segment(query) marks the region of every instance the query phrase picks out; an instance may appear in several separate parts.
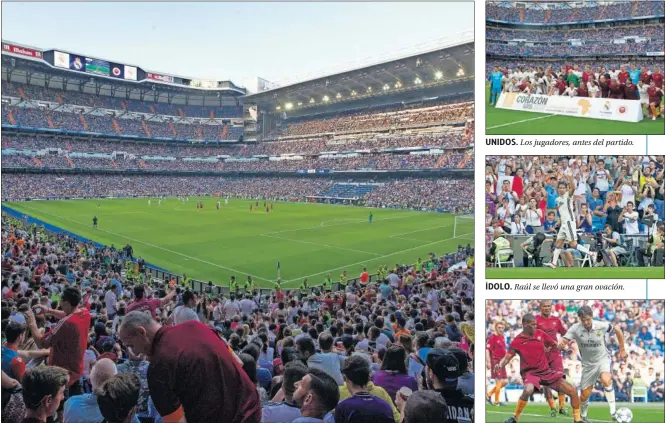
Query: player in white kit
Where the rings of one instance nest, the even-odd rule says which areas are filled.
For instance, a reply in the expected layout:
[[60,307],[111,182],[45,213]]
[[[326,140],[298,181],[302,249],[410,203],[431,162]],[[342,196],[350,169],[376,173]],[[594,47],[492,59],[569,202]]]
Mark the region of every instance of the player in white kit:
[[582,374],[580,384],[581,393],[580,398],[581,404],[581,415],[583,422],[587,421],[586,417],[588,412],[589,398],[596,382],[599,378],[604,387],[605,394],[613,421],[616,422],[616,403],[611,370],[611,358],[606,341],[606,335],[616,335],[619,347],[618,357],[624,360],[627,356],[624,344],[624,337],[621,329],[605,321],[593,321],[593,311],[590,306],[581,306],[577,313],[581,322],[572,325],[567,332],[559,342],[560,349],[565,350],[573,340],[577,343],[581,357],[582,365]]
[[556,207],[558,211],[560,219],[560,227],[556,238],[554,251],[551,262],[544,265],[553,269],[557,267],[557,263],[563,247],[566,242],[571,247],[585,254],[591,254],[593,258],[593,262],[595,262],[595,254],[590,251],[588,247],[578,244],[576,221],[574,210],[574,192],[575,182],[572,175],[568,175],[568,182],[561,180],[558,184],[558,196],[556,199]]

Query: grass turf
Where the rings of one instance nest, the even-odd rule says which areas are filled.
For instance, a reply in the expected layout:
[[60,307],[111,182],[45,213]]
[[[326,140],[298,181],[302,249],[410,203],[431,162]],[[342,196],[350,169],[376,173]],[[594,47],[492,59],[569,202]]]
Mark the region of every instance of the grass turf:
[[611,121],[607,120],[570,117],[531,112],[527,112],[499,109],[489,105],[489,84],[486,84],[486,135],[502,135],[506,134],[515,135],[663,135],[665,131],[665,123],[662,118],[655,121],[647,120],[637,123]]
[[662,267],[642,267],[598,268],[561,268],[557,269],[545,268],[522,268],[518,267],[514,268],[486,268],[486,277],[489,279],[663,279],[665,272]]
[[[454,215],[398,210],[371,209],[374,215],[373,224],[368,223],[369,208],[300,203],[274,203],[274,210],[268,213],[260,206],[250,214],[249,207],[254,201],[232,199],[217,212],[215,208],[216,199],[202,198],[205,208],[201,211],[196,210],[197,197],[184,204],[174,198],[169,198],[158,207],[156,198],[149,207],[147,199],[115,199],[23,202],[5,204],[15,210],[106,245],[115,244],[117,248],[129,243],[134,247],[134,257],[142,256],[146,261],[175,273],[185,273],[191,278],[226,286],[232,274],[242,283],[251,274],[259,286],[271,288],[277,274],[276,263],[281,262],[280,274],[285,287],[295,288],[306,276],[311,286],[320,284],[329,271],[335,282],[346,268],[350,278],[357,277],[365,265],[370,273],[375,273],[379,264],[412,263],[419,257],[426,258],[429,252],[442,253],[456,251],[457,244],[473,243],[473,219],[463,220],[454,236]],[[99,217],[99,229],[92,229],[92,217]]]
[[[662,423],[665,419],[665,412],[663,403],[653,403],[649,404],[639,403],[625,404],[617,403],[617,409],[624,407],[630,408],[633,413],[633,423]],[[529,403],[525,409],[519,421],[521,423],[568,423],[572,422],[572,410],[569,404],[567,405],[569,416],[558,416],[552,419],[549,415],[550,410],[547,404],[540,404]],[[506,406],[501,407],[486,405],[486,423],[502,423],[514,414],[515,408],[515,404],[509,404]],[[606,423],[611,423],[612,420],[609,414],[609,409],[606,403],[602,402],[594,403],[590,403],[588,417],[591,422]]]

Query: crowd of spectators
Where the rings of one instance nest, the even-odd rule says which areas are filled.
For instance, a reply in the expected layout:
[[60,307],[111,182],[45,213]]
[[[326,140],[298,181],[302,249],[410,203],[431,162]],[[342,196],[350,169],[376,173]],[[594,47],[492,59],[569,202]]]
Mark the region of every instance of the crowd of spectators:
[[367,195],[367,205],[376,207],[430,209],[445,209],[457,213],[466,213],[473,210],[473,181],[464,179],[430,180],[422,180],[407,178],[377,188]]
[[107,423],[185,421],[192,423],[362,422],[415,423],[473,421],[474,291],[471,247],[439,257],[431,253],[426,260],[383,270],[377,282],[348,284],[344,290],[275,290],[267,297],[255,290],[215,295],[145,278],[140,263],[123,270],[123,261],[131,250],[82,243],[64,234],[52,235],[39,227],[2,215],[2,265],[3,423],[44,422],[56,415],[64,422]]
[[[20,89],[23,94],[23,99],[48,101],[54,103],[68,105],[74,105],[115,110],[180,117],[213,118],[242,118],[242,106],[238,104],[219,106],[200,106],[170,103],[163,101],[142,101],[135,99],[118,98],[105,95],[97,95],[89,93],[82,93],[78,91],[59,89],[13,82],[2,85],[2,96],[21,97]],[[213,101],[220,102],[216,96]]]
[[[262,177],[258,178],[247,178],[188,176],[124,175],[70,175],[2,173],[2,191],[3,201],[19,201],[28,198],[80,198],[84,197],[179,196],[211,195],[244,198],[269,198],[293,201],[307,201],[306,197],[321,195],[333,187],[336,182],[330,179]],[[471,192],[472,180],[434,180],[422,178],[409,178],[398,180],[390,180],[365,196],[367,205],[378,207],[437,210],[441,209],[463,213],[473,210],[473,195],[459,195],[460,192]]]
[[550,24],[602,20],[628,19],[649,16],[665,16],[664,2],[656,1],[617,1],[612,4],[596,5],[596,4],[571,7],[569,3],[563,3],[558,7],[542,8],[538,5],[526,8],[514,8],[511,3],[505,2],[487,3],[486,8],[487,20],[493,20],[520,23],[546,23]]
[[603,55],[615,55],[620,54],[631,55],[645,53],[663,52],[664,40],[659,40],[627,44],[616,44],[609,40],[598,41],[594,40],[587,40],[581,45],[575,45],[567,42],[535,44],[535,45],[520,44],[516,45],[500,42],[487,41],[486,50],[487,54],[502,56],[550,57],[563,57],[580,56]]
[[449,129],[448,131],[417,134],[404,134],[396,133],[389,136],[378,137],[370,134],[343,138],[316,138],[304,140],[275,141],[246,144],[151,142],[128,141],[111,139],[102,141],[74,139],[66,137],[22,135],[18,136],[8,135],[2,137],[2,149],[31,150],[61,149],[68,152],[101,153],[122,152],[137,156],[154,156],[182,158],[187,157],[211,157],[225,155],[236,157],[246,157],[254,155],[269,155],[296,154],[310,155],[336,151],[375,150],[409,147],[423,147],[456,148],[466,147],[473,143],[473,136],[464,136],[460,130]]
[[205,161],[194,161],[182,159],[166,160],[112,157],[80,156],[72,154],[68,156],[48,154],[37,156],[37,160],[28,160],[25,155],[3,154],[3,166],[14,168],[47,168],[54,169],[71,168],[94,169],[139,169],[181,172],[219,172],[236,171],[253,172],[294,171],[311,169],[334,170],[355,170],[368,169],[383,170],[406,169],[461,168],[470,168],[474,166],[473,155],[469,153],[457,153],[453,151],[448,151],[442,154],[426,155],[414,154],[399,155],[390,153],[374,154],[362,154],[349,157],[345,156],[327,157],[323,156],[303,157],[292,160],[282,160],[254,159],[250,161],[238,161],[213,158]]
[[562,29],[552,30],[545,28],[541,30],[531,29],[486,28],[486,39],[498,41],[523,40],[530,42],[563,42],[573,39],[598,42],[609,42],[613,40],[628,37],[638,37],[651,39],[652,41],[665,39],[665,27],[661,24],[631,25],[619,25],[606,28],[592,28]]
[[[496,237],[527,236],[540,233],[555,237],[558,232],[560,223],[556,206],[561,182],[566,183],[572,194],[577,231],[587,235],[603,233],[603,247],[614,254],[613,264],[617,265],[616,256],[625,255],[630,245],[638,245],[633,239],[642,235],[654,237],[647,247],[652,257],[654,250],[663,248],[662,222],[665,218],[664,156],[504,156],[500,157],[488,156],[486,163],[485,197],[486,205],[486,237],[488,254]],[[638,254],[639,264],[644,265],[644,258]]]
[[[625,338],[625,349],[628,354],[627,359],[621,359],[618,354],[618,346],[616,337],[610,337],[608,347],[614,364],[612,373],[617,402],[631,402],[632,387],[643,387],[648,389],[648,402],[663,402],[665,388],[663,379],[665,375],[664,354],[665,350],[663,301],[617,300],[611,301],[589,300],[554,300],[552,315],[562,320],[566,328],[579,321],[577,310],[584,305],[591,306],[594,312],[594,319],[608,322],[622,330]],[[488,300],[486,307],[486,320],[487,336],[495,334],[495,323],[499,321],[504,322],[506,346],[521,332],[521,319],[527,313],[537,313],[539,309],[539,302],[534,300]],[[564,369],[568,381],[579,387],[582,369],[578,346],[572,343],[571,351],[564,354]],[[517,355],[506,367],[509,384],[508,388],[521,390],[523,384],[519,369],[519,359]],[[605,401],[603,388],[599,380],[590,398],[591,401]],[[489,386],[489,370],[486,377]]]
[[461,123],[474,118],[473,103],[456,103],[452,104],[428,106],[424,107],[402,106],[391,111],[371,112],[364,111],[351,113],[346,112],[338,116],[328,118],[312,119],[290,123],[281,131],[280,136],[297,136],[354,131],[370,130],[374,129],[402,127],[419,124]]

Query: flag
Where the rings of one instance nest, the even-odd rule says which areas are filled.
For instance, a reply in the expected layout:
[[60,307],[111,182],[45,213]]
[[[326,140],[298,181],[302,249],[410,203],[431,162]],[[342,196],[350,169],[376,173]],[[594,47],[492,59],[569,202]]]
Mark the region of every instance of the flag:
[[278,260],[277,264],[277,268],[279,271],[280,267],[280,263]]

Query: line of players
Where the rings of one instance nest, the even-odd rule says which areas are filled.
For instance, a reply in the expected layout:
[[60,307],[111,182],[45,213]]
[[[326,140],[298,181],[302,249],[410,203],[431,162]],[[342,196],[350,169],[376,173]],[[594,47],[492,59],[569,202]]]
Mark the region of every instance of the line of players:
[[[551,410],[550,416],[555,418],[557,414],[568,415],[565,405],[565,396],[569,396],[573,412],[573,422],[578,423],[587,423],[589,399],[596,382],[599,378],[603,386],[612,420],[616,422],[616,401],[611,372],[611,360],[607,345],[607,335],[615,335],[619,345],[618,357],[624,360],[627,356],[623,333],[621,329],[607,322],[594,320],[592,307],[582,305],[577,313],[580,321],[567,328],[560,319],[552,315],[552,300],[541,300],[539,315],[527,314],[522,318],[523,331],[512,340],[507,351],[504,335],[506,325],[501,321],[495,321],[495,332],[487,338],[486,355],[486,363],[496,384],[486,396],[487,403],[500,405],[499,396],[501,389],[509,383],[505,367],[517,354],[520,360],[520,374],[523,381],[524,389],[518,401],[514,415],[503,423],[517,423],[533,393],[537,390],[543,392]],[[572,343],[577,343],[582,360],[581,394],[578,396],[577,389],[564,377],[562,351],[568,350]],[[558,391],[558,407],[553,398],[552,391]]]
[[665,113],[662,103],[664,95],[663,86],[665,77],[657,65],[652,73],[645,67],[639,68],[635,65],[621,66],[619,71],[613,67],[608,70],[602,67],[595,71],[588,65],[582,72],[577,65],[571,66],[566,65],[558,73],[550,67],[546,68],[540,67],[535,68],[519,67],[514,71],[510,69],[501,69],[496,65],[490,76],[491,93],[490,98],[490,105],[495,105],[501,92],[514,92],[555,96],[584,97],[622,99],[640,101],[645,111],[645,117],[654,120]]

